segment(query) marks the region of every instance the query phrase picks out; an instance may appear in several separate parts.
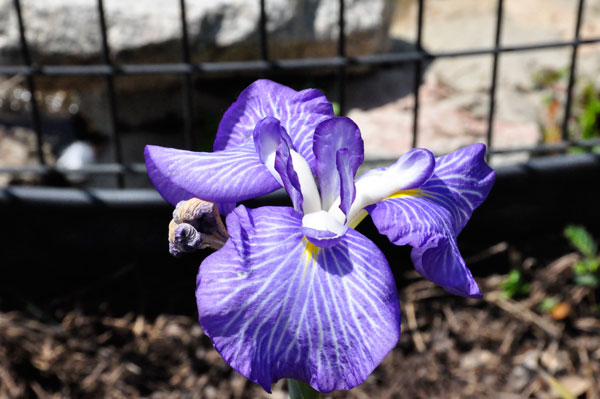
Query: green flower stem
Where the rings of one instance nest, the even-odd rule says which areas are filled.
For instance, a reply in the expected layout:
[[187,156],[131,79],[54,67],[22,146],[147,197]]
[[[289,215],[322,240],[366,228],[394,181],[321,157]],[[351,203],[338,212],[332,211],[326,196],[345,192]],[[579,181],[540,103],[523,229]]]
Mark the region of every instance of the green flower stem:
[[290,395],[290,399],[316,399],[320,398],[320,393],[313,389],[310,385],[305,382],[293,379],[287,379],[288,385],[288,390]]

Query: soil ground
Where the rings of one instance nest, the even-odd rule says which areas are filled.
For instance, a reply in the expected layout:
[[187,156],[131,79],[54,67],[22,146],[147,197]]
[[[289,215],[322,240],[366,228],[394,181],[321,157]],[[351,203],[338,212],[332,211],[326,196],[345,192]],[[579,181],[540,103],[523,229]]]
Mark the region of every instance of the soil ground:
[[[450,295],[410,271],[404,273],[400,294],[403,316],[403,334],[397,346],[363,384],[353,390],[323,394],[324,398],[503,398],[600,398],[600,312],[598,291],[574,284],[572,268],[579,255],[572,253],[548,257],[548,251],[531,252],[502,241],[492,247],[468,257],[467,261],[474,270],[505,270],[516,267],[530,284],[530,292],[511,300],[502,295],[500,284],[506,275],[490,274],[477,279],[485,294],[482,300],[466,299]],[[11,308],[0,312],[0,398],[111,398],[134,397],[159,398],[286,398],[287,392],[284,381],[275,383],[271,397],[231,369],[214,350],[193,316],[163,314],[151,317],[131,313],[116,315],[102,305],[96,312],[82,311],[76,298],[53,308],[31,303],[19,309]],[[550,314],[539,310],[540,301],[550,295],[563,303]]]

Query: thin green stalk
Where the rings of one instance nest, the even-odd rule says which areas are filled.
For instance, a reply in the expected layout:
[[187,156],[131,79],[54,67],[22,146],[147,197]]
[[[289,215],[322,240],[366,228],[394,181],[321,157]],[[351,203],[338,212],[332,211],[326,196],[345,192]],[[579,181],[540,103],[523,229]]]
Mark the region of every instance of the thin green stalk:
[[320,393],[313,389],[310,385],[305,382],[293,379],[287,379],[288,385],[288,390],[290,395],[290,399],[320,399]]

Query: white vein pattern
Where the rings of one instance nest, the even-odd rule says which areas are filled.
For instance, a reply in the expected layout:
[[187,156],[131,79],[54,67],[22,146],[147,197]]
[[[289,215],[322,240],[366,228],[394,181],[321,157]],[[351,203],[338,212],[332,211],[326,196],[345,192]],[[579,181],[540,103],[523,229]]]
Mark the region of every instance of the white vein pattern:
[[[387,262],[378,247],[359,233],[350,228],[340,243],[330,248],[318,248],[309,243],[301,234],[301,214],[288,207],[263,207],[252,211],[240,206],[228,216],[227,221],[231,238],[224,247],[207,258],[201,266],[198,276],[197,295],[200,323],[224,359],[240,373],[269,391],[272,383],[281,378],[294,378],[307,381],[320,392],[351,388],[361,383],[396,344],[400,333],[400,312],[395,283]],[[271,231],[271,236],[265,235],[265,230]]]
[[266,194],[275,190],[280,186],[266,167],[260,160],[253,143],[249,142],[244,145],[212,153],[202,153],[152,146],[146,146],[146,162],[149,174],[158,191],[168,200],[173,203],[169,197],[175,196],[178,191],[183,190],[197,197],[214,202],[236,202]]
[[456,238],[471,216],[474,209],[482,203],[490,191],[496,174],[484,161],[485,145],[475,144],[436,159],[436,166],[432,177],[416,191],[405,195],[394,196],[367,208],[378,230],[385,235],[396,245],[413,245],[412,257],[415,267],[422,275],[453,293],[468,296],[479,296],[480,292],[456,245]]
[[307,160],[314,170],[315,159],[312,149],[314,132],[317,125],[321,122],[334,116],[332,107],[322,92],[316,89],[308,89],[298,92],[290,88],[268,80],[258,80],[252,84],[241,93],[237,100],[225,113],[218,130],[214,146],[214,150],[216,151],[241,145],[248,140],[252,140],[252,133],[257,123],[264,118],[270,116],[278,119],[291,137],[295,150]]

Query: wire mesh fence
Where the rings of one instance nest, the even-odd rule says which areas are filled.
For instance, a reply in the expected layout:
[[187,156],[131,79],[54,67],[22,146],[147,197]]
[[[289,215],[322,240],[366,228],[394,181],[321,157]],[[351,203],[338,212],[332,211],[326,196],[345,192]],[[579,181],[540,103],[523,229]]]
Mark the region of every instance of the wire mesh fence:
[[[574,140],[569,134],[569,124],[573,103],[577,66],[577,55],[580,47],[600,42],[600,37],[582,39],[580,35],[584,8],[584,0],[577,0],[574,29],[571,40],[521,45],[503,46],[501,40],[503,26],[504,0],[496,0],[495,15],[494,42],[491,48],[475,48],[458,51],[428,52],[423,47],[423,30],[426,23],[424,16],[427,0],[417,0],[416,25],[416,39],[412,50],[399,53],[389,53],[354,56],[347,55],[347,38],[345,21],[345,0],[339,0],[337,24],[338,30],[336,55],[329,57],[285,59],[272,59],[269,53],[267,0],[259,0],[260,8],[258,27],[258,52],[255,60],[220,62],[192,62],[185,0],[179,0],[179,17],[181,28],[181,57],[180,62],[127,64],[114,62],[108,40],[106,14],[103,0],[96,0],[99,30],[101,38],[101,63],[81,65],[36,65],[32,60],[26,35],[28,22],[23,18],[21,0],[14,0],[14,10],[17,16],[22,65],[0,65],[0,75],[11,76],[23,76],[27,90],[32,93],[30,110],[31,128],[35,132],[37,165],[24,167],[0,167],[0,173],[7,174],[32,173],[42,175],[50,173],[66,173],[61,168],[48,165],[43,148],[44,134],[40,107],[36,98],[36,79],[43,77],[97,77],[104,80],[104,92],[106,99],[106,113],[112,153],[112,162],[82,166],[77,172],[88,174],[100,174],[115,175],[117,187],[125,187],[124,176],[145,173],[144,164],[124,162],[121,132],[118,121],[117,93],[115,87],[115,78],[150,75],[178,75],[182,82],[181,106],[183,118],[182,136],[185,148],[194,149],[196,140],[203,134],[195,123],[194,77],[242,73],[264,76],[276,72],[286,71],[300,73],[308,73],[325,69],[334,71],[336,78],[336,99],[342,116],[346,111],[346,74],[348,68],[360,66],[375,67],[413,66],[412,89],[414,100],[412,107],[412,147],[419,146],[420,89],[424,63],[440,58],[459,58],[486,55],[492,55],[492,68],[488,94],[487,127],[486,140],[489,158],[502,153],[524,152],[532,154],[564,152],[574,146],[586,148],[600,145],[600,139]],[[550,144],[509,148],[494,148],[494,122],[500,64],[499,60],[503,54],[539,51],[556,48],[570,48],[571,54],[568,70],[568,82],[565,95],[560,141]]]

